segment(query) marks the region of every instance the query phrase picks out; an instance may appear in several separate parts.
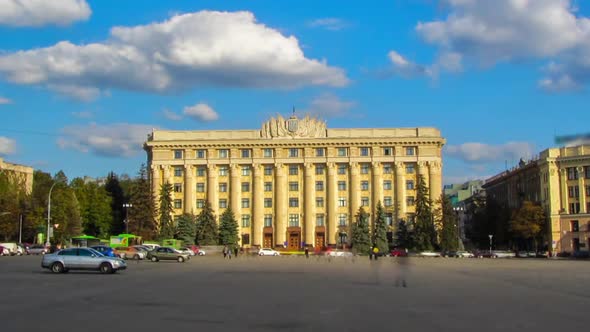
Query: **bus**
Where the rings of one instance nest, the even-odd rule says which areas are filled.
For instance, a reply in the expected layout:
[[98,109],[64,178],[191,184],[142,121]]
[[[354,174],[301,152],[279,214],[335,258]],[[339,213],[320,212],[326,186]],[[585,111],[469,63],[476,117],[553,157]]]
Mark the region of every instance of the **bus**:
[[109,245],[111,248],[126,247],[136,245],[141,245],[143,242],[141,237],[131,234],[118,234],[120,235],[112,236],[110,237],[110,241]]

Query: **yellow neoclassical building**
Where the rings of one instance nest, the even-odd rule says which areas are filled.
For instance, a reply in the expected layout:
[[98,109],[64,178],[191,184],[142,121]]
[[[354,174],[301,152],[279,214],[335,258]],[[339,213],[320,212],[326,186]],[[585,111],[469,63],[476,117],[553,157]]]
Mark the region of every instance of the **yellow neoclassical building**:
[[6,162],[0,157],[0,173],[4,173],[8,175],[12,180],[22,185],[22,187],[29,195],[32,191],[33,185],[33,181],[34,169],[31,167],[12,163]]
[[147,154],[153,193],[157,198],[162,184],[166,182],[172,184],[175,215],[186,213],[198,214],[208,201],[218,217],[228,206],[233,210],[240,225],[240,245],[247,247],[275,247],[297,249],[305,246],[314,247],[333,246],[349,242],[351,222],[361,206],[373,216],[378,200],[384,205],[390,225],[398,218],[413,218],[418,175],[423,175],[434,199],[442,194],[441,171],[441,149],[445,142],[436,128],[386,128],[328,129],[325,122],[308,116],[301,118],[294,116],[286,119],[281,116],[267,120],[259,130],[176,131],[153,130],[144,146]]

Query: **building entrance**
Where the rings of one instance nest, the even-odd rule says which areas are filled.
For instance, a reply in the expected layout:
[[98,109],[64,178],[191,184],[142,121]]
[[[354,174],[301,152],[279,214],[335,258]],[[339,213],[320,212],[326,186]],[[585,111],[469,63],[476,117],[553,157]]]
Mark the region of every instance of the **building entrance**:
[[325,245],[325,233],[316,233],[315,240],[315,247],[318,248],[323,248]]
[[290,232],[289,234],[288,245],[288,249],[291,250],[298,250],[300,247],[300,233],[298,232]]
[[271,234],[264,234],[263,243],[263,248],[270,248],[274,247],[273,244],[273,235]]

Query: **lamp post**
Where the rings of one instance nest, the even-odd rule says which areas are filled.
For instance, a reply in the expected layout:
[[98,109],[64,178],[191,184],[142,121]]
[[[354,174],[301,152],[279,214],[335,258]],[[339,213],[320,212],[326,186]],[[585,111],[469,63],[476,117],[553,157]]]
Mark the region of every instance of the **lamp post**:
[[128,218],[129,208],[131,208],[133,205],[130,203],[124,203],[123,206],[126,210],[126,217],[125,221],[126,229],[126,233],[127,235],[129,231],[128,230],[129,216]]
[[50,246],[50,228],[51,208],[51,195],[52,191],[55,186],[56,185],[62,181],[57,181],[53,183],[53,184],[50,188],[48,196],[48,206],[47,225],[47,236],[45,245],[48,246]]
[[492,247],[493,239],[493,235],[491,234],[487,235],[489,236],[490,244],[490,249],[489,251],[491,255],[492,252]]

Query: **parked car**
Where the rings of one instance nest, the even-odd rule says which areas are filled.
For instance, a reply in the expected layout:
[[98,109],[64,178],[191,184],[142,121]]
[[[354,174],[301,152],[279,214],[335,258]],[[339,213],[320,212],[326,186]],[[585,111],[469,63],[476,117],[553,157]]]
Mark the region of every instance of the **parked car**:
[[0,256],[9,256],[10,254],[10,250],[7,248],[1,245],[0,246]]
[[190,256],[194,256],[196,255],[194,251],[191,249],[187,247],[181,247],[183,248],[179,248],[178,251],[179,251],[186,254]]
[[206,255],[206,251],[200,248],[199,246],[195,245],[188,245],[185,247],[193,251],[195,255],[202,256]]
[[393,257],[407,257],[408,255],[408,250],[406,249],[401,248],[397,248],[392,250],[391,249],[390,256]]
[[24,254],[25,252],[24,248],[16,243],[1,243],[0,245],[4,246],[3,247],[8,249],[10,255],[16,255],[20,256]]
[[97,245],[99,246],[95,246],[89,247],[99,252],[105,256],[110,257],[118,257],[115,252],[111,247],[103,245]]
[[151,244],[149,244],[145,243],[141,245],[150,249],[149,250],[149,251],[153,250],[160,247],[161,246],[157,244],[153,244],[149,243]]
[[73,270],[97,270],[104,274],[114,273],[119,270],[123,270],[127,267],[126,263],[122,259],[104,256],[99,252],[91,248],[70,248],[61,250],[56,253],[43,255],[41,266],[50,270],[55,273],[64,273]]
[[157,262],[161,260],[175,260],[181,263],[188,261],[190,258],[190,256],[175,249],[170,247],[160,247],[154,250],[153,250],[148,253],[148,258],[153,262]]
[[421,251],[423,252],[419,252],[418,255],[420,257],[441,257],[441,254],[439,252],[429,251]]
[[31,245],[27,250],[27,254],[30,255],[44,255],[48,253],[49,252],[49,248],[48,248],[43,245]]
[[348,251],[334,250],[330,250],[332,251],[327,252],[326,255],[332,257],[353,257],[354,255],[352,252]]
[[270,248],[261,248],[260,250],[259,248],[258,255],[261,256],[280,256],[280,253]]
[[147,254],[147,253],[142,250],[139,249],[134,247],[119,247],[115,249],[115,252],[120,258],[127,259],[142,260],[146,258]]
[[467,251],[457,251],[456,253],[456,257],[461,258],[473,258],[476,256],[472,253]]
[[586,259],[590,258],[590,252],[588,251],[574,251],[572,255],[573,258],[580,259]]
[[494,256],[494,258],[512,258],[516,257],[516,254],[514,252],[510,251],[501,251],[497,250],[492,252]]

